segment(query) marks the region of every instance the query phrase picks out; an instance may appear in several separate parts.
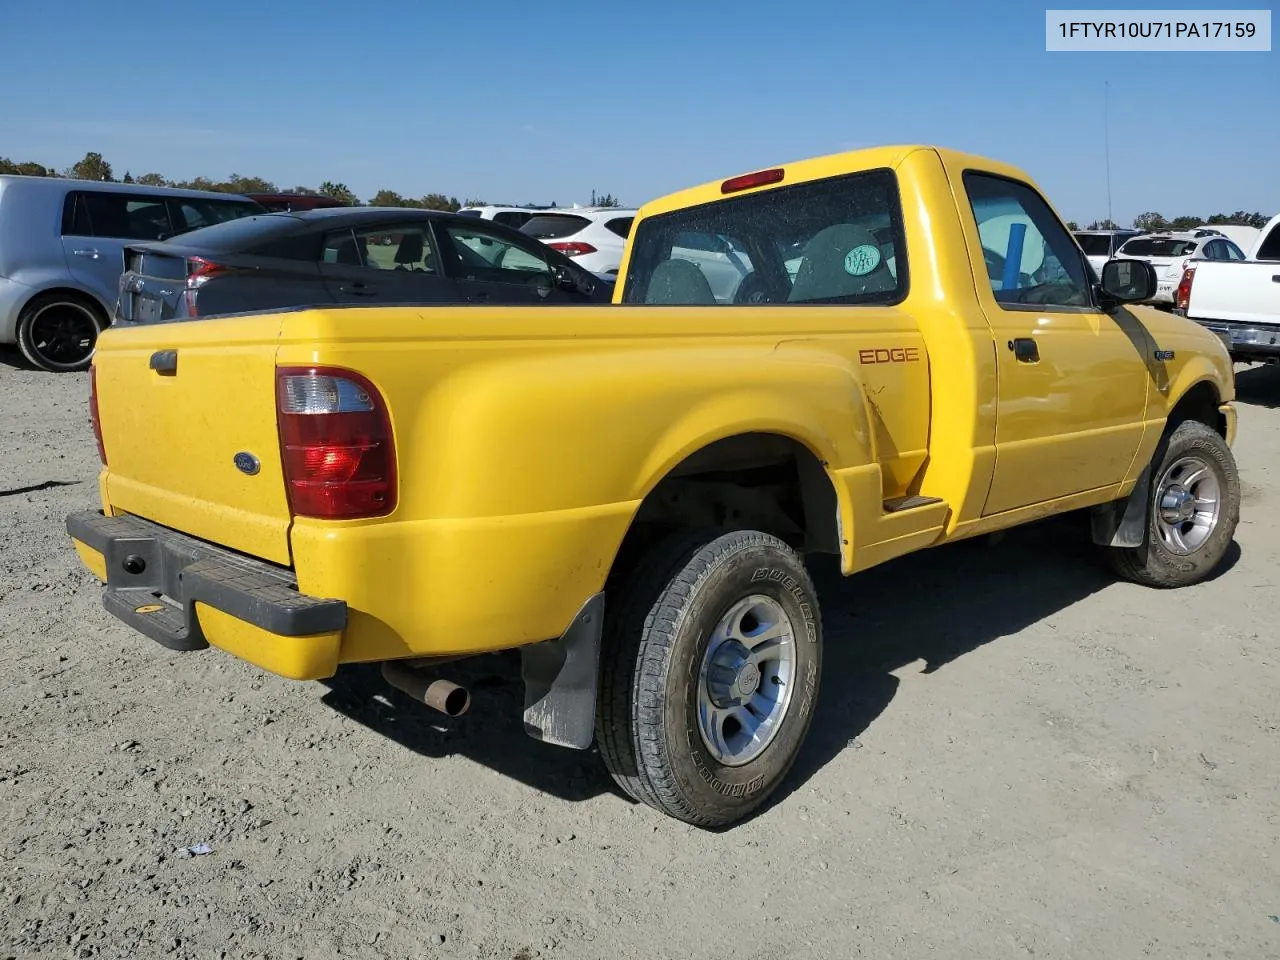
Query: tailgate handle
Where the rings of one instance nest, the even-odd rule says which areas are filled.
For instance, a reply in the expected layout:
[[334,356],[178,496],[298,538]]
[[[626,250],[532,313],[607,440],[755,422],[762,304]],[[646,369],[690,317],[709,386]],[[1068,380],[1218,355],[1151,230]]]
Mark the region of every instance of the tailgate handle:
[[1280,274],[1279,274],[1271,276],[1272,282],[1279,283],[1280,283]]
[[171,376],[176,375],[178,354],[177,350],[161,350],[155,352],[151,355],[149,365],[151,369],[161,375]]

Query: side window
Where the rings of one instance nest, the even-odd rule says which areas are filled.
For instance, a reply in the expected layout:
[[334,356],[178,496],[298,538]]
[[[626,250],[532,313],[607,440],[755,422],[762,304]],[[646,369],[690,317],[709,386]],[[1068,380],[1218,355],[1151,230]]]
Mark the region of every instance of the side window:
[[322,263],[364,267],[366,262],[351,229],[326,234],[324,238],[320,258]]
[[260,212],[253,205],[237,201],[226,201],[190,198],[176,202],[183,230],[192,230],[218,223],[253,215]]
[[1272,227],[1271,232],[1267,235],[1258,248],[1257,259],[1267,261],[1280,261],[1280,222]]
[[433,274],[438,272],[438,259],[434,250],[429,223],[419,221],[411,223],[385,224],[354,230],[356,244],[365,260],[365,265],[375,269],[406,272]]
[[1086,308],[1092,306],[1090,287],[1083,265],[1069,234],[1040,195],[1025,184],[987,174],[965,173],[964,181],[977,226],[987,273],[993,296],[1002,308],[1010,310],[1037,310],[1047,306]]
[[606,229],[625,239],[629,236],[634,221],[633,217],[611,219],[605,225]]
[[92,226],[89,220],[87,207],[84,202],[84,194],[76,192],[68,195],[65,201],[62,230],[62,235],[88,237],[93,235]]
[[460,278],[505,283],[552,282],[552,272],[546,257],[531,244],[527,247],[488,230],[481,225],[445,223],[441,229],[451,248],[449,255],[453,268],[451,272]]
[[1205,255],[1208,259],[1217,260],[1229,259],[1225,241],[1217,240],[1212,240],[1207,246]]
[[510,211],[497,212],[493,218],[494,222],[516,229],[520,228],[532,217],[531,213],[516,212]]
[[1232,241],[1224,241],[1228,259],[1233,260],[1242,260],[1246,259],[1245,254]]
[[796,184],[738,196],[640,220],[631,236],[632,254],[624,287],[623,302],[672,305],[841,304],[895,304],[906,295],[908,280],[901,212],[896,179],[889,170],[876,170]]
[[140,240],[156,240],[174,233],[165,198],[87,191],[80,195],[80,202],[84,207],[88,225],[93,236],[106,238]]

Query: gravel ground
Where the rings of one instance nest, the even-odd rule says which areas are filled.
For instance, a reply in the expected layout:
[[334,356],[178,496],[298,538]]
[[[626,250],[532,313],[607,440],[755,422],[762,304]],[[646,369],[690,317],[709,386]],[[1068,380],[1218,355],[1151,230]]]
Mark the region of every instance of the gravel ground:
[[1112,582],[1061,522],[903,559],[849,581],[819,569],[829,645],[823,693],[810,740],[782,796],[754,820],[724,833],[699,832],[621,799],[591,755],[539,745],[520,734],[518,689],[508,662],[496,657],[469,669],[476,704],[466,718],[450,722],[386,689],[366,667],[312,685],[277,679],[215,651],[174,656],[110,618],[63,534],[66,513],[96,504],[96,456],[87,418],[87,377],[38,374],[0,353],[0,610],[0,957],[143,958],[695,957],[700,958],[1073,957],[1280,958],[1280,700],[1275,628],[1280,497],[1265,479],[1280,467],[1280,371],[1240,368],[1243,517],[1232,567],[1213,582],[1171,594]]

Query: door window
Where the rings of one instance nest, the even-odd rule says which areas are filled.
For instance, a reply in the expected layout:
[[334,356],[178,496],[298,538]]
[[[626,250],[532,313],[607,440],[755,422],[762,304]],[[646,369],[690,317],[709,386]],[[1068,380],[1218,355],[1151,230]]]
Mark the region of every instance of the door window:
[[525,284],[545,282],[548,286],[553,284],[552,270],[544,254],[535,247],[519,244],[480,225],[445,223],[442,231],[451,249],[449,255],[455,275],[463,279],[503,283]]
[[393,271],[432,274],[437,273],[438,265],[430,229],[428,223],[382,224],[354,231],[355,241],[365,258],[366,265],[371,268]]
[[74,235],[133,240],[157,240],[174,233],[165,198],[84,190],[68,197],[69,217],[64,218],[64,232]]
[[1025,184],[988,174],[965,173],[964,181],[976,222],[990,288],[997,303],[1005,310],[1042,310],[1045,306],[1092,309],[1091,291],[1082,261],[1068,231],[1039,194]]
[[1223,241],[1227,252],[1227,259],[1234,260],[1242,260],[1246,259],[1245,254],[1232,241]]

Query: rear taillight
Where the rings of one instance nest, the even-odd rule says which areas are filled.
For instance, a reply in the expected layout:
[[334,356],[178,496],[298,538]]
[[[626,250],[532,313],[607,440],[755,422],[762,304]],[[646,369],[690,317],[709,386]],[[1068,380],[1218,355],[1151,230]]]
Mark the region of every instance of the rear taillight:
[[90,364],[90,387],[89,404],[92,427],[101,463],[106,467],[107,459],[102,434],[96,387],[96,365]]
[[1175,291],[1174,305],[1176,309],[1186,311],[1189,306],[1189,300],[1196,267],[1191,266],[1184,269],[1179,283]]
[[183,292],[186,316],[190,318],[198,318],[197,298],[196,294],[198,290],[205,282],[229,271],[228,267],[201,257],[189,257],[186,261],[187,274],[186,288]]
[[596,248],[590,244],[583,242],[560,241],[548,244],[551,248],[559,251],[570,257],[580,256],[597,252]]
[[376,389],[366,378],[350,370],[321,367],[290,367],[277,370],[277,406],[282,462],[292,515],[331,519],[349,519],[381,516],[393,511],[397,497],[394,444],[386,407]]

